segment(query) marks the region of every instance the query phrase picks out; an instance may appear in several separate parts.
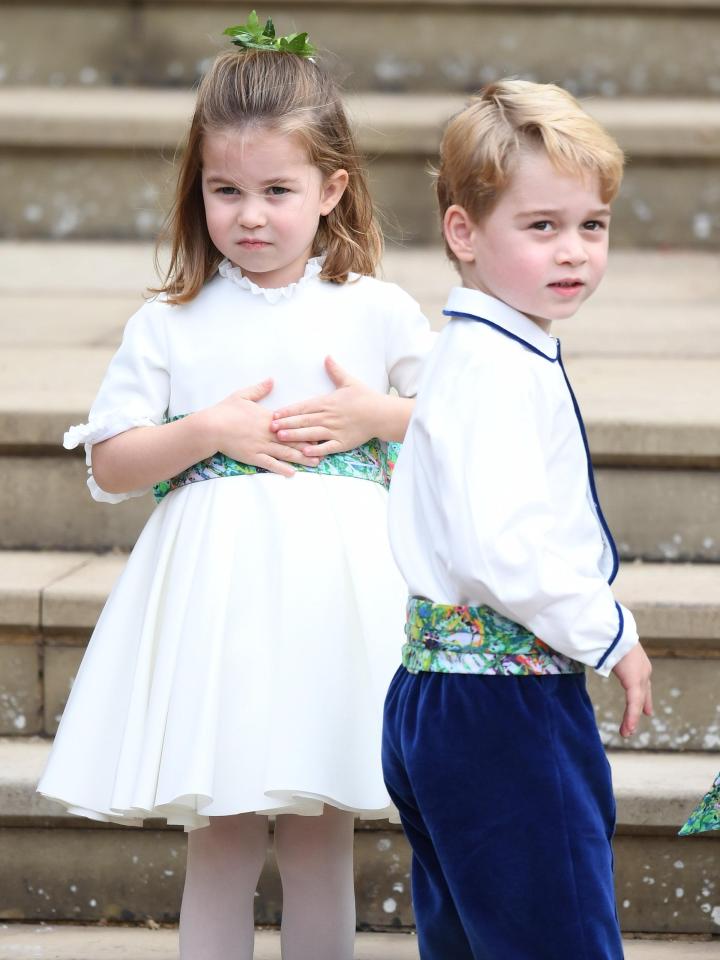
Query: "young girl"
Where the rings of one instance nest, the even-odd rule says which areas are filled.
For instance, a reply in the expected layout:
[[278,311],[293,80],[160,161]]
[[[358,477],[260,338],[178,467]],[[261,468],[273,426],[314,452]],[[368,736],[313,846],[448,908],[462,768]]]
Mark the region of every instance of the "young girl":
[[380,768],[381,704],[397,659],[406,592],[391,558],[386,535],[385,443],[403,438],[421,360],[429,346],[429,329],[415,302],[395,286],[372,279],[381,247],[365,181],[337,89],[317,63],[290,51],[243,49],[220,55],[200,86],[171,220],[173,245],[170,271],[160,292],[131,318],[86,423],[70,430],[65,446],[86,445],[92,496],[113,503],[154,488],[159,502],[99,620],[74,686],[39,790],[79,815],[131,824],[158,815],[191,831],[180,930],[181,957],[214,960],[253,956],[253,897],[266,852],[269,814],[276,815],[275,844],[284,893],[282,948],[285,960],[350,960],[355,926],[352,862],[353,817],[387,817],[390,807]]

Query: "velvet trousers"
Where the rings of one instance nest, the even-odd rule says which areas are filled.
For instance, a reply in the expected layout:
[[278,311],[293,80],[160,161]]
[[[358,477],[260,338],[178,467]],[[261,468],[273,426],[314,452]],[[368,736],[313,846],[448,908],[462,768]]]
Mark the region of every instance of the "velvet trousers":
[[394,676],[386,698],[383,740],[383,768],[388,790],[398,809],[413,851],[412,892],[421,960],[622,960],[623,952],[614,898],[612,840],[615,812],[610,771],[598,733],[583,674],[528,676],[498,676],[434,673],[411,674],[401,667]]

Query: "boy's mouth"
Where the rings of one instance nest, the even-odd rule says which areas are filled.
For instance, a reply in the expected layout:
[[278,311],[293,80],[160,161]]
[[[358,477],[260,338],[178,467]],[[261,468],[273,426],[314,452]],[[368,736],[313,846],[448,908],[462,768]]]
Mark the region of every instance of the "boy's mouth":
[[586,286],[582,281],[575,279],[565,279],[559,281],[553,282],[547,285],[562,296],[569,296],[574,294]]

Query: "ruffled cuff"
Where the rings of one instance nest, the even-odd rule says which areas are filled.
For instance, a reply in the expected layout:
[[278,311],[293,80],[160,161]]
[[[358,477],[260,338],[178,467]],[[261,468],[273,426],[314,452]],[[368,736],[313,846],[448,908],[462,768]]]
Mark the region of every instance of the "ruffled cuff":
[[97,501],[107,503],[119,503],[128,499],[141,496],[149,491],[152,487],[121,493],[111,493],[104,490],[97,484],[92,472],[92,445],[103,441],[135,427],[157,425],[155,421],[148,416],[135,416],[115,412],[94,417],[87,423],[73,426],[64,434],[63,447],[69,450],[74,449],[83,443],[85,447],[86,461],[88,468],[88,478],[87,483],[91,496]]
[[66,450],[74,449],[81,444],[91,445],[103,441],[135,427],[156,425],[156,421],[146,415],[136,415],[114,411],[113,412],[92,417],[88,423],[71,426],[68,431],[64,434],[63,445]]

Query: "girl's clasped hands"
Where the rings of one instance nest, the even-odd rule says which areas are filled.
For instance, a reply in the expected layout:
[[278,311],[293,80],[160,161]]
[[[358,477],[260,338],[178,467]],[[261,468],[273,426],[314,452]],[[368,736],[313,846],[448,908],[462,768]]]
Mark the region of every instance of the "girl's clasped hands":
[[350,375],[331,357],[326,357],[325,369],[336,388],[332,392],[305,400],[272,412],[260,404],[273,391],[274,381],[270,378],[231,394],[207,412],[212,418],[220,452],[234,459],[260,467],[288,478],[295,473],[293,464],[316,468],[324,456],[353,449],[379,433],[391,440],[402,439],[413,402],[378,393]]
[[283,408],[274,412],[271,428],[282,442],[293,445],[308,457],[321,457],[351,449],[376,436],[389,441],[402,441],[415,400],[380,393],[370,388],[362,381],[349,375],[331,356],[325,359],[325,368],[336,389],[332,393],[312,398]]

